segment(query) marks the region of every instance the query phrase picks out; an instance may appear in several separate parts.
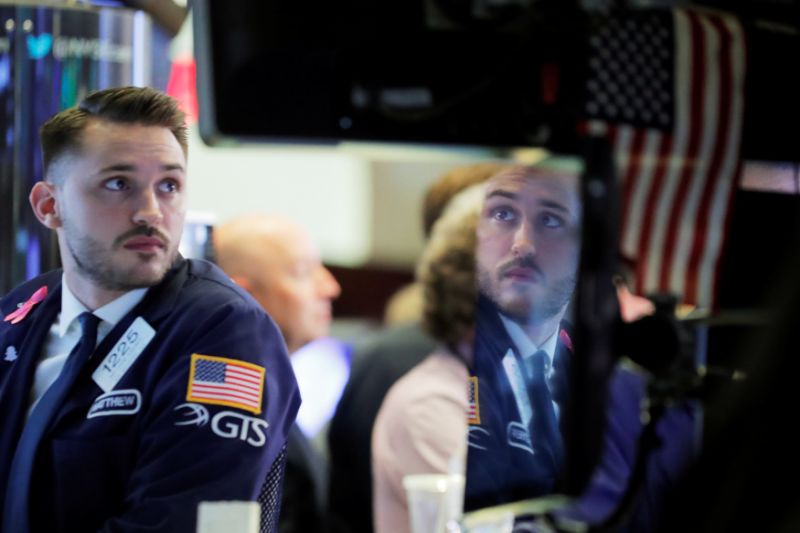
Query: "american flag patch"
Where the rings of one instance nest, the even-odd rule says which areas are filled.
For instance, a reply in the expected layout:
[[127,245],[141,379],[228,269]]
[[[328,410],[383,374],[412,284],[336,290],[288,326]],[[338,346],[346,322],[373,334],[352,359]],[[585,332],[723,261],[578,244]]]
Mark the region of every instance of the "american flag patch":
[[467,416],[468,424],[473,425],[480,424],[480,413],[478,393],[478,378],[475,376],[470,376],[468,384],[468,399]]
[[257,414],[261,414],[265,371],[263,367],[253,364],[233,359],[197,354],[192,354],[191,364],[187,394],[187,400],[202,403],[223,405],[240,408]]

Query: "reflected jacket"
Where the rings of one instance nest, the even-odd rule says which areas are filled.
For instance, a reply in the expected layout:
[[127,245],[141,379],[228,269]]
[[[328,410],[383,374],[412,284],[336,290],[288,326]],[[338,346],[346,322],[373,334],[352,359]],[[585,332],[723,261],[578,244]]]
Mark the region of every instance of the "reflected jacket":
[[[477,311],[474,362],[471,368],[468,421],[468,444],[465,495],[465,510],[469,511],[510,502],[551,494],[555,488],[556,478],[552,470],[542,468],[542,462],[535,460],[527,425],[523,425],[512,387],[501,361],[507,352],[516,348],[499,317],[497,308],[481,295]],[[561,406],[566,401],[570,345],[568,334],[560,334],[554,357],[555,374],[551,387],[554,400]]]

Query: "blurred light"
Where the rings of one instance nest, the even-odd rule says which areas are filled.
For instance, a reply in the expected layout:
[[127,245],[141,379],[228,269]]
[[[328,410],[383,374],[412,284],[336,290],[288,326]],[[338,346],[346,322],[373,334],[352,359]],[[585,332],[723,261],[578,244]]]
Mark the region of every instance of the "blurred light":
[[327,423],[333,414],[349,375],[349,346],[343,342],[332,338],[322,338],[306,345],[291,356],[291,362],[295,373],[302,398],[302,403],[297,416],[297,422],[301,429],[309,438],[313,438]]

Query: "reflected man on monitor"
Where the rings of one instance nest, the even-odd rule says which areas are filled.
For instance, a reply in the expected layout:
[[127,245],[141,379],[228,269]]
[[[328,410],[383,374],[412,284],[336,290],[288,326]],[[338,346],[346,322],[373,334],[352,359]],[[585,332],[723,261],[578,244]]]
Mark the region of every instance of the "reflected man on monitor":
[[558,420],[566,393],[567,369],[572,346],[565,317],[576,283],[580,251],[581,206],[579,194],[579,164],[567,159],[549,158],[536,165],[512,167],[497,174],[487,182],[483,209],[478,223],[476,252],[479,298],[476,320],[475,360],[471,375],[468,416],[469,430],[465,506],[467,510],[549,494],[554,490],[563,456],[563,445]]

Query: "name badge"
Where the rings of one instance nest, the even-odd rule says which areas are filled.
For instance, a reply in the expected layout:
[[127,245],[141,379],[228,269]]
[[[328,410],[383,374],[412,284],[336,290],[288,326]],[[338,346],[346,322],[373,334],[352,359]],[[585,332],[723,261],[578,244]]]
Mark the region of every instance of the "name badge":
[[96,398],[87,415],[87,419],[103,416],[122,415],[129,415],[138,413],[141,407],[141,395],[139,391],[134,389],[126,389],[103,394]]
[[137,317],[128,329],[110,351],[94,372],[92,377],[96,384],[106,393],[112,390],[136,360],[155,335],[155,330],[141,317]]

